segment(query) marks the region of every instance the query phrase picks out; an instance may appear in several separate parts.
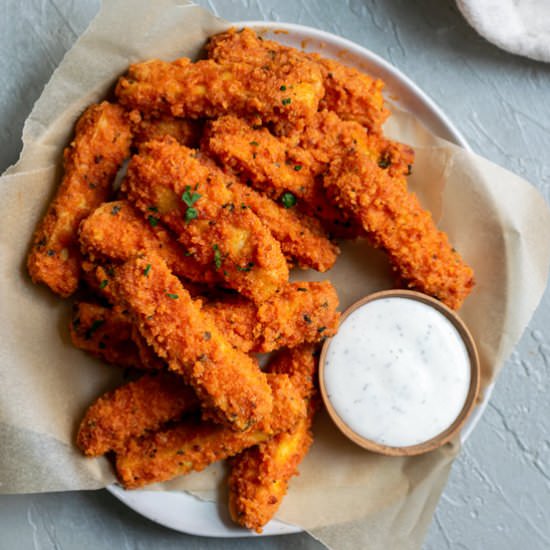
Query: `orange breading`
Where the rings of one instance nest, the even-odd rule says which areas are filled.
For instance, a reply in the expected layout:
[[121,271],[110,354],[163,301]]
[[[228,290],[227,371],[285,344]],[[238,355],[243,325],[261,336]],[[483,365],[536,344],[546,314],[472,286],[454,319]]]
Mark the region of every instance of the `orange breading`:
[[254,212],[279,243],[282,251],[289,260],[304,269],[311,268],[324,273],[333,266],[340,252],[339,248],[329,240],[318,220],[299,212],[293,207],[286,208],[276,203],[271,199],[240,183],[236,182],[231,187],[237,206],[244,203]]
[[[123,189],[138,208],[153,219],[162,221],[170,228],[198,262],[216,270],[226,285],[253,299],[261,302],[276,292],[288,279],[288,267],[279,244],[260,220],[246,205],[238,204],[230,207],[234,200],[230,187],[233,180],[227,176],[208,159],[202,159],[197,152],[180,145],[168,136],[162,140],[148,142],[130,162]],[[150,208],[156,209],[153,216]]]
[[[255,129],[241,119],[231,116],[226,116],[211,123],[205,132],[201,145],[204,151],[218,159],[226,168],[231,170],[242,179],[246,179],[252,186],[275,200],[280,200],[285,193],[292,193],[297,200],[296,208],[320,219],[330,233],[336,236],[355,237],[358,233],[356,226],[350,222],[349,215],[331,204],[321,183],[314,177],[325,170],[332,159],[346,150],[347,141],[332,138],[330,147],[323,149],[326,158],[322,163],[308,150],[297,145],[296,140],[283,140],[274,136],[265,128]],[[312,119],[311,123],[315,128],[307,134],[314,136],[317,143],[322,136],[318,122],[320,115],[316,114]],[[366,137],[366,132],[361,127],[361,131]]]
[[90,406],[81,422],[77,436],[77,445],[88,456],[99,456],[111,450],[118,451],[124,449],[126,442],[132,437],[137,437],[156,429],[169,420],[177,419],[185,413],[198,409],[198,401],[193,391],[183,383],[182,377],[169,373],[159,373],[155,375],[145,375],[138,379],[103,395]]
[[305,343],[315,343],[335,334],[337,329],[340,315],[338,311],[338,297],[336,291],[329,281],[322,282],[298,282],[289,284],[279,293],[262,304],[256,306],[249,301],[242,298],[232,298],[207,303],[204,307],[204,311],[220,329],[232,345],[246,352],[267,353],[283,347],[293,347]]
[[[82,251],[93,260],[107,259],[111,261],[124,262],[140,252],[156,252],[161,256],[175,274],[190,281],[201,283],[212,283],[220,279],[214,270],[206,267],[187,254],[184,248],[161,226],[156,223],[153,227],[129,201],[123,200],[105,203],[92,212],[81,224],[79,234]],[[156,216],[155,212],[149,211],[149,216]]]
[[276,137],[266,128],[254,128],[245,121],[232,115],[228,115],[211,122],[206,129],[201,145],[204,151],[218,159],[222,164],[244,179],[249,180],[252,186],[276,200],[285,192],[291,192],[300,199],[309,200],[314,190],[314,158],[285,140]]
[[386,250],[395,269],[408,286],[419,290],[437,298],[453,309],[458,309],[474,285],[473,272],[449,243],[447,235],[438,230],[429,212],[422,208],[416,196],[408,191],[402,181],[390,177],[367,156],[358,152],[354,152],[334,162],[324,182],[329,193],[339,205],[350,210],[360,219],[375,245]]
[[256,426],[244,431],[236,432],[224,426],[207,422],[198,423],[190,421],[182,422],[171,427],[141,438],[133,438],[128,441],[126,448],[117,452],[116,459],[116,468],[119,479],[126,488],[137,488],[147,484],[163,481],[194,471],[201,471],[211,463],[228,457],[269,438],[275,434],[292,430],[307,414],[305,404],[286,375],[269,375],[269,383],[273,393],[273,412]]
[[293,347],[306,342],[313,343],[317,342],[336,333],[338,326],[340,315],[337,310],[338,304],[338,296],[335,289],[329,281],[321,282],[300,282],[287,285],[275,299],[264,302],[258,306],[256,332],[256,338],[260,343],[257,347],[258,351],[266,352],[275,350],[283,346]]
[[272,407],[272,397],[265,375],[260,370],[255,360],[231,346],[213,323],[201,310],[201,303],[193,300],[177,278],[172,274],[160,256],[149,254],[131,260],[116,270],[114,278],[116,295],[128,308],[141,334],[161,358],[167,361],[170,369],[182,375],[188,384],[194,388],[204,407],[213,409],[218,419],[235,429],[241,430],[256,423],[269,414]]
[[34,283],[44,283],[57,293],[65,297],[73,293],[78,286],[81,269],[81,257],[78,245],[77,230],[80,223],[90,212],[109,197],[112,181],[125,158],[129,155],[131,135],[129,122],[123,109],[118,105],[103,102],[89,107],[77,122],[73,141],[64,151],[64,175],[55,197],[49,206],[45,216],[37,227],[33,237],[32,247],[27,259],[27,268]]
[[254,66],[247,63],[235,63],[219,64],[211,60],[202,60],[192,64],[189,59],[182,58],[170,63],[158,60],[152,60],[131,65],[126,76],[120,78],[115,91],[121,105],[153,115],[170,114],[179,117],[193,118],[216,117],[230,112],[264,123],[274,123],[282,134],[300,127],[317,111],[319,102],[324,94],[320,66],[306,59],[290,59],[286,62],[269,60],[263,66]]
[[272,63],[309,60],[317,65],[321,71],[325,93],[320,103],[320,108],[330,109],[346,120],[355,120],[368,128],[371,133],[381,133],[383,124],[390,112],[385,108],[382,94],[383,82],[334,60],[324,58],[316,54],[309,54],[260,37],[253,30],[245,28],[239,31],[233,28],[226,32],[213,36],[209,41],[206,48],[209,58],[219,63],[247,63],[257,66]]
[[244,451],[232,459],[229,480],[229,509],[234,522],[261,533],[263,527],[274,515],[287,491],[290,478],[297,473],[297,467],[307,453],[313,441],[311,426],[316,408],[314,379],[316,379],[317,363],[314,346],[305,345],[291,350],[282,350],[270,361],[268,369],[272,373],[287,374],[302,398],[309,403],[307,416],[299,422],[295,428],[288,432],[279,434],[267,441]]
[[124,367],[131,367],[141,369],[153,369],[157,370],[165,367],[164,363],[160,360],[135,329],[127,312],[118,307],[108,308],[94,303],[78,302],[74,304],[70,332],[71,339],[74,346],[102,359],[108,363]]
[[203,128],[203,121],[197,120],[177,118],[167,115],[162,115],[158,117],[142,117],[138,110],[130,111],[129,117],[131,122],[133,137],[132,145],[137,146],[151,140],[161,138],[166,135],[170,135],[181,144],[193,148],[198,147]]
[[273,518],[287,492],[290,478],[298,473],[297,468],[307,453],[313,441],[313,437],[310,429],[312,412],[308,417],[300,422],[296,428],[290,432],[278,434],[265,442],[245,450],[231,460],[231,472],[228,480],[229,490],[229,510],[232,518],[237,524],[260,533],[265,525]]

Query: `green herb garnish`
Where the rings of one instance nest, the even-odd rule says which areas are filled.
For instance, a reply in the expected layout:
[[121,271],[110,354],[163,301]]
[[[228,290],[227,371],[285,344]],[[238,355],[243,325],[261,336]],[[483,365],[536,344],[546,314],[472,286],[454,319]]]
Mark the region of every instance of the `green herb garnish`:
[[187,223],[198,217],[198,212],[195,208],[191,207],[187,208],[187,209],[185,213],[185,219]]
[[104,289],[108,284],[109,281],[106,279],[102,280],[102,281],[99,286],[100,289]]
[[144,270],[143,271],[143,275],[147,277],[149,273],[152,266],[150,265],[152,264],[147,264]]
[[170,293],[167,292],[166,295],[167,296],[170,298],[175,300],[179,298],[178,294]]
[[289,192],[285,192],[281,197],[281,201],[282,205],[286,208],[290,208],[294,206],[296,206],[295,205],[297,201],[296,197],[291,193]]
[[87,340],[91,339],[91,338],[93,334],[99,327],[103,325],[105,321],[102,319],[96,319],[88,329],[86,330],[85,335],[85,339]]
[[291,98],[284,98],[282,99],[282,103],[285,107],[286,106],[290,104],[291,104]]
[[194,192],[191,191],[191,187],[190,186],[186,186],[185,190],[181,197],[181,199],[188,207],[192,207],[201,197],[201,196],[203,196],[198,193]]
[[150,224],[152,227],[156,227],[158,225],[159,219],[154,217],[150,215],[148,216],[148,220]]
[[216,269],[220,269],[222,264],[222,255],[218,245],[214,243],[213,247],[214,253],[214,264],[216,268]]

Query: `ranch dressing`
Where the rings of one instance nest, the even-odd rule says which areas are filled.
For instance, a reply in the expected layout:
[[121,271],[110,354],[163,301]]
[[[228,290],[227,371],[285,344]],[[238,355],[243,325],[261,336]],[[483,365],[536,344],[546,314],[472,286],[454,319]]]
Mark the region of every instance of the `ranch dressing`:
[[345,424],[357,434],[381,444],[394,447],[410,446],[424,442],[441,433],[452,424],[462,410],[469,390],[471,369],[467,348],[455,326],[439,311],[417,300],[399,297],[389,297],[371,301],[352,312],[342,323],[337,334],[330,342],[325,359],[324,378],[326,393],[335,411]]

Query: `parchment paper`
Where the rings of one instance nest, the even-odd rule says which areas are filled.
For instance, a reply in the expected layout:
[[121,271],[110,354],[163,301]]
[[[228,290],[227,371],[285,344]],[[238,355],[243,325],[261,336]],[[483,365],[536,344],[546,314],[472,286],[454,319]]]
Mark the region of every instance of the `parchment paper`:
[[[197,55],[207,36],[231,26],[200,8],[178,0],[117,0],[108,2],[53,75],[24,126],[22,158],[1,177],[0,292],[0,493],[17,493],[100,488],[115,480],[108,461],[82,458],[73,444],[76,428],[85,408],[102,392],[120,383],[121,373],[73,348],[68,341],[69,301],[60,300],[47,289],[32,285],[24,267],[31,235],[59,181],[61,153],[70,138],[76,119],[88,104],[103,99],[130,62],[155,57],[166,59]],[[410,185],[450,237],[452,243],[475,269],[477,285],[460,312],[477,340],[482,363],[483,388],[493,379],[530,319],[546,285],[550,255],[550,212],[540,195],[529,183],[484,159],[433,136],[409,114],[396,109],[386,128],[387,134],[416,147],[416,160]],[[336,548],[419,548],[459,446],[456,441],[428,455],[414,458],[387,458],[365,452],[342,437],[323,413],[315,423],[315,443],[293,482],[277,517],[306,528],[321,541]],[[298,279],[331,279],[339,291],[342,309],[371,291],[392,287],[386,257],[362,243],[347,243],[335,268],[325,275],[299,271]],[[216,495],[224,474],[223,467],[217,466],[164,485],[160,488],[190,490],[206,499]]]

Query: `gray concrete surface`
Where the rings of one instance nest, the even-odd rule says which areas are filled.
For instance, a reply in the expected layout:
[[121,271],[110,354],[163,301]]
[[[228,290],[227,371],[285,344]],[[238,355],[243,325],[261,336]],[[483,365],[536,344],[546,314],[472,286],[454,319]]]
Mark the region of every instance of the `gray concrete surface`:
[[[503,53],[477,36],[465,23],[451,0],[239,0],[204,0],[199,2],[229,20],[262,19],[301,23],[342,35],[378,53],[407,74],[443,108],[469,141],[475,151],[532,181],[550,199],[550,66]],[[550,296],[547,292],[539,309],[499,379],[489,407],[454,466],[425,542],[425,550],[463,549],[474,550],[550,549],[550,399]],[[158,526],[133,513],[104,491],[0,497],[0,549],[61,549],[218,548],[223,549],[258,548],[316,548],[321,547],[306,535],[250,540],[214,540],[181,535]],[[98,9],[99,0],[1,0],[0,5],[0,170],[17,160],[22,125],[49,76]]]

